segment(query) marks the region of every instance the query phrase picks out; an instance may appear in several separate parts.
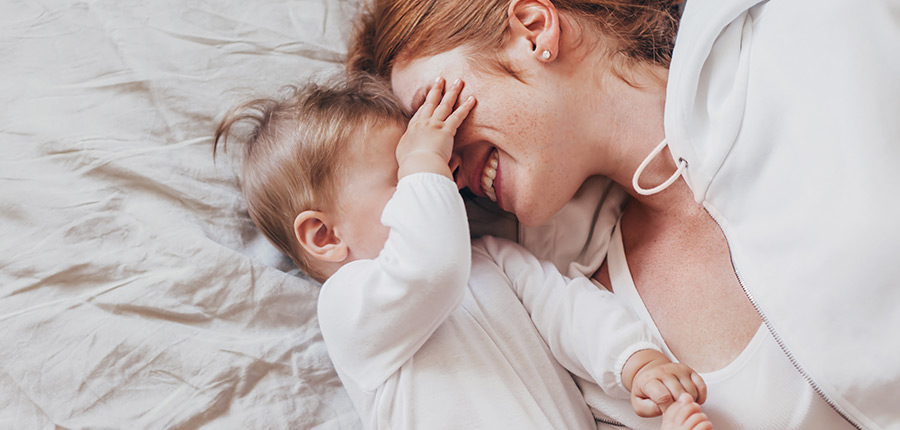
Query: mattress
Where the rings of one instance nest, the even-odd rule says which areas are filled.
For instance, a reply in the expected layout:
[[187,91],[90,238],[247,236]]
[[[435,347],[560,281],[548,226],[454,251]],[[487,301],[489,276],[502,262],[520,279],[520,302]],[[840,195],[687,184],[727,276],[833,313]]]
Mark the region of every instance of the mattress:
[[350,0],[270,0],[264,1],[6,0],[0,3],[0,370],[0,429],[356,429],[362,427],[325,351],[315,315],[318,284],[304,277],[254,229],[239,191],[239,150],[212,155],[212,132],[227,108],[251,96],[271,94],[282,86],[338,71],[357,4]]

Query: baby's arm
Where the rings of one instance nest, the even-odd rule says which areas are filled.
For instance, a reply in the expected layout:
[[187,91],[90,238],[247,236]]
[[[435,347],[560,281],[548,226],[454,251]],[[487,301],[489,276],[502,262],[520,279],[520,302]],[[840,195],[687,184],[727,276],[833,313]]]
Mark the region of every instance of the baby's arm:
[[[433,121],[422,124],[414,119],[403,139],[411,154],[403,163],[408,169],[401,177],[394,195],[385,207],[380,221],[391,229],[387,240],[377,259],[355,261],[345,265],[324,284],[319,299],[319,320],[332,360],[341,371],[364,390],[373,390],[379,386],[417,351],[461,301],[467,285],[471,263],[471,248],[464,204],[455,183],[443,174],[426,173],[437,166],[432,154],[418,146],[451,148],[454,126],[450,131]],[[421,110],[432,110],[426,119],[432,120],[441,107],[427,102]],[[460,122],[457,112],[467,113],[471,103],[457,109],[451,118]],[[426,165],[415,176],[415,166]],[[436,95],[440,102],[440,87]],[[445,160],[443,169],[449,171]]]
[[595,286],[586,278],[567,279],[550,262],[542,262],[518,244],[493,238],[485,238],[484,247],[491,258],[506,272],[523,304],[558,361],[572,373],[584,379],[593,380],[608,394],[624,398],[630,396],[636,413],[641,416],[658,416],[681,392],[687,392],[700,402],[705,400],[706,391],[702,379],[687,366],[671,362],[661,353],[648,328],[620,303],[616,296]]

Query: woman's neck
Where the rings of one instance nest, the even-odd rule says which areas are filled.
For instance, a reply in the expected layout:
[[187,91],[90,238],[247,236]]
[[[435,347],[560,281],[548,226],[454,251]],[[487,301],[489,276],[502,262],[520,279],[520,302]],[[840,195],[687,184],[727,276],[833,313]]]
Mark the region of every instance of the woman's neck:
[[[591,164],[596,167],[592,174],[604,175],[619,184],[647,210],[653,212],[677,213],[681,212],[694,213],[696,209],[690,190],[681,179],[666,190],[651,196],[640,195],[633,189],[632,180],[639,165],[665,137],[664,119],[667,69],[657,66],[619,67],[620,73],[615,73],[611,67],[594,68],[593,78],[598,88],[586,102],[591,108],[584,111],[588,114],[582,119],[588,143],[596,150],[591,152]],[[668,148],[664,148],[646,167],[640,177],[640,185],[644,188],[651,188],[665,182],[677,169]]]
[[[668,71],[665,67],[633,62],[603,46],[614,46],[602,36],[580,31],[568,24],[560,39],[560,50],[568,54],[559,56],[553,69],[555,76],[544,77],[557,84],[556,90],[565,96],[567,117],[561,119],[578,135],[569,143],[574,145],[571,160],[579,160],[572,165],[587,177],[594,175],[603,175],[618,183],[648,211],[678,212],[693,213],[696,209],[690,190],[681,179],[668,189],[651,197],[637,194],[632,185],[632,179],[639,165],[665,137],[664,120]],[[651,188],[666,181],[677,169],[669,151],[667,147],[648,164],[641,177],[640,184],[645,188]]]

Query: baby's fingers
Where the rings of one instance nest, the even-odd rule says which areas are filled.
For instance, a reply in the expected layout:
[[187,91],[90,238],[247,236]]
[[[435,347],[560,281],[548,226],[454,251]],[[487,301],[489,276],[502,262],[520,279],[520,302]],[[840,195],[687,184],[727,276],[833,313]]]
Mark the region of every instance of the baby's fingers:
[[437,78],[427,94],[424,102],[413,116],[414,119],[419,118],[431,118],[434,112],[441,100],[445,82],[443,78]]
[[661,415],[662,411],[658,405],[652,400],[648,398],[643,398],[632,395],[631,400],[632,406],[634,411],[638,416],[646,418],[655,417]]
[[691,401],[700,399],[700,392],[699,388],[691,380],[690,376],[686,375],[678,378],[679,381],[681,381],[681,386],[684,387],[684,391],[691,396]]
[[700,406],[697,404],[689,397],[682,395],[665,413],[666,416],[672,420],[672,422],[680,425],[688,421],[689,418],[694,415],[701,412]]
[[713,430],[707,416],[701,410],[700,405],[695,402],[686,394],[682,394],[682,396],[666,410],[663,416],[662,430]]
[[[636,393],[632,397],[632,403],[636,413],[640,416],[649,417],[657,416],[666,410],[666,408],[674,399],[668,388],[663,382],[658,379],[651,379],[641,387],[640,391]],[[652,402],[653,407],[649,406]]]
[[460,79],[456,79],[452,84],[448,86],[439,104],[433,113],[433,117],[438,120],[445,121],[451,113],[457,101],[459,95],[463,87],[463,83]]
[[706,399],[706,386],[701,376],[694,371],[690,367],[677,363],[671,363],[665,366],[666,372],[658,377],[666,386],[674,399],[678,399],[682,393],[687,393],[698,403],[703,404]]
[[713,427],[705,413],[700,412],[691,416],[685,423],[685,428],[692,430],[712,430]]
[[465,119],[476,104],[476,100],[474,96],[470,96],[463,100],[460,104],[446,120],[444,124],[453,129],[455,132]]
[[[683,385],[681,380],[674,374],[669,374],[662,377],[661,379],[667,388],[669,393],[669,396],[663,398],[660,404],[663,410],[672,402],[678,399],[683,393],[687,393],[695,398],[693,394],[689,393],[686,388],[687,386]],[[688,386],[693,386],[693,383]]]
[[692,371],[690,377],[691,383],[695,388],[696,386],[697,394],[694,398],[697,403],[701,404],[705,403],[707,396],[707,387],[704,381],[700,375]]
[[681,392],[673,392],[671,385],[659,379],[653,379],[644,385],[642,390],[645,396],[656,403],[658,405],[662,407],[661,410],[666,409],[661,406],[666,406],[674,401]]

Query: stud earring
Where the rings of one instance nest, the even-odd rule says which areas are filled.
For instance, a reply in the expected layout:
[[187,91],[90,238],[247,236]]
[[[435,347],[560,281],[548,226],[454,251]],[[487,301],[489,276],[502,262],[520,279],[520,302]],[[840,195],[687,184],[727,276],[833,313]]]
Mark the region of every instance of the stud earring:
[[543,50],[542,54],[541,55],[542,59],[547,60],[549,60],[551,56],[551,52],[548,50]]

